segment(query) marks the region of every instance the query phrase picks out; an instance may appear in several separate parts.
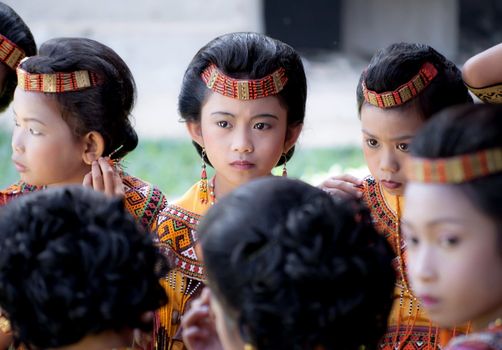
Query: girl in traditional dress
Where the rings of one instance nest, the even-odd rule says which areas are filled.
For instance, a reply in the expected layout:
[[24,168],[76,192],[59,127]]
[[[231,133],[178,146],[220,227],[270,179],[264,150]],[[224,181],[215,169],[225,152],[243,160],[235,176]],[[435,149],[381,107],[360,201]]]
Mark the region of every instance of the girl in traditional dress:
[[386,350],[405,349],[439,349],[440,344],[447,342],[452,333],[448,331],[441,332],[428,318],[419,302],[411,292],[405,273],[406,259],[406,249],[399,231],[399,221],[404,201],[403,194],[406,178],[403,165],[409,156],[409,145],[415,134],[434,113],[448,106],[473,101],[463,83],[459,69],[442,55],[428,45],[400,43],[391,45],[375,54],[366,70],[362,73],[357,89],[357,100],[361,124],[364,155],[371,175],[362,181],[348,175],[328,179],[322,186],[325,190],[338,195],[355,195],[363,198],[370,209],[374,223],[380,233],[384,235],[393,247],[397,256],[394,263],[397,275],[394,306],[389,319],[389,327],[380,344],[381,348]]
[[473,333],[455,338],[448,345],[448,350],[502,350],[502,116],[502,106],[486,105],[470,105],[446,110],[429,122],[414,139],[411,149],[411,157],[407,170],[406,204],[402,220],[402,228],[408,252],[408,273],[413,291],[432,321],[446,328],[471,321]]
[[[293,155],[295,143],[303,126],[307,90],[306,79],[301,59],[294,49],[279,41],[257,33],[230,33],[212,40],[196,54],[185,73],[179,97],[179,110],[202,162],[201,178],[178,200],[164,210],[158,218],[154,231],[164,252],[171,258],[176,268],[163,280],[171,302],[157,314],[154,340],[157,349],[182,349],[183,345],[179,329],[181,317],[184,313],[190,300],[202,290],[205,274],[198,245],[197,224],[209,207],[232,190],[254,178],[271,175],[272,168],[281,165],[286,176],[286,163]],[[214,167],[215,175],[208,180],[205,165]]]
[[22,180],[0,192],[0,205],[18,196],[40,188],[73,183],[87,185],[110,195],[123,194],[126,207],[145,227],[150,227],[157,213],[167,202],[159,189],[120,170],[119,161],[137,146],[138,139],[129,119],[135,100],[135,85],[134,80],[125,62],[110,48],[96,41],[82,38],[61,38],[48,41],[41,46],[39,55],[25,59],[17,68],[18,82],[13,104],[15,126],[12,137],[12,160]]
[[395,275],[392,265],[394,254],[386,239],[377,233],[372,225],[368,210],[359,203],[339,200],[310,185],[297,180],[270,177],[255,180],[237,189],[212,208],[202,220],[199,229],[209,288],[187,313],[183,321],[185,340],[191,350],[294,349],[317,349],[376,350],[378,341],[386,329],[386,321],[392,304]]
[[36,45],[32,34],[29,28],[21,18],[14,10],[4,3],[0,2],[0,112],[4,111],[12,101],[17,82],[16,70],[17,66],[22,59],[27,56],[32,56],[36,54]]

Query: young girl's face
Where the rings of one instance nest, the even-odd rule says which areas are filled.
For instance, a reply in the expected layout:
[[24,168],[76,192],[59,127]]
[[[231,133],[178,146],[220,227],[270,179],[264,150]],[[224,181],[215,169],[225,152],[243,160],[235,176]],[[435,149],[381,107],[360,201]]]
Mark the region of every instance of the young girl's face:
[[450,327],[470,321],[476,329],[483,329],[492,321],[502,316],[502,274],[501,227],[496,227],[495,222],[478,210],[465,194],[451,185],[413,183],[407,184],[405,209],[402,221],[402,230],[407,244],[408,264],[408,273],[414,293],[421,301],[431,319],[442,326]]
[[283,153],[288,151],[294,144],[301,129],[301,125],[295,128],[287,128],[287,111],[279,102],[277,97],[272,96],[254,100],[242,101],[211,92],[202,108],[200,123],[193,123],[188,127],[194,140],[204,147],[207,155],[217,174],[217,179],[224,180],[229,188],[235,187],[258,177],[269,175],[280,159]]
[[424,123],[419,113],[411,108],[404,110],[383,109],[367,104],[363,104],[361,111],[361,118],[363,150],[367,165],[373,177],[391,194],[398,195],[402,195],[406,181],[403,170],[404,163],[408,156],[410,142],[414,136]]
[[54,97],[36,92],[27,92],[21,89],[17,88],[15,92],[13,104],[15,126],[12,137],[12,159],[22,181],[37,186],[73,183],[82,183],[83,178],[90,168],[83,161],[84,143],[74,137],[69,126],[63,119],[59,105]]

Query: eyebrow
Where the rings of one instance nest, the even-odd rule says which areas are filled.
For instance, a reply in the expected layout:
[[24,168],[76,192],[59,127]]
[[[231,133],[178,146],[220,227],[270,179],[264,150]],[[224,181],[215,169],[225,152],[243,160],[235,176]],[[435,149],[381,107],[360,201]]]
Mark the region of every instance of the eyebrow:
[[[278,119],[276,120],[280,119],[275,115],[267,113],[263,113],[261,114],[257,114],[251,117],[254,118],[252,119],[262,117],[269,118]],[[217,112],[213,112],[209,115],[213,116],[220,115],[225,115],[230,117],[235,118],[235,115],[231,113],[222,111],[215,111]]]
[[[23,118],[21,119],[25,122],[35,122],[40,124],[46,126],[46,124],[39,120],[35,118]],[[13,110],[14,115],[17,117],[18,117],[18,116],[15,110]]]
[[[464,223],[461,219],[448,217],[444,217],[442,218],[438,218],[426,223],[427,228],[428,227],[432,227],[437,226],[443,224],[451,224],[463,226],[465,224]],[[400,222],[401,226],[412,227],[414,226],[409,222],[407,220],[401,219]]]
[[[400,141],[410,139],[411,139],[416,135],[405,135],[398,136],[391,139],[389,140],[394,141]],[[363,129],[362,128],[362,132],[368,136],[372,138],[376,138],[377,139],[378,137],[374,135]]]

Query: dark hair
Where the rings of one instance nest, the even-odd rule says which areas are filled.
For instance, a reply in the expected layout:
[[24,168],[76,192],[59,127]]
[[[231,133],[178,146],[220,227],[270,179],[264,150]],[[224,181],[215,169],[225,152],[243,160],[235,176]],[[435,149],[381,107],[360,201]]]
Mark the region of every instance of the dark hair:
[[121,146],[124,146],[114,154],[114,158],[121,158],[134,149],[138,143],[137,135],[131,125],[129,117],[135,101],[136,87],[132,74],[124,61],[110,48],[94,40],[83,38],[57,38],[45,42],[40,48],[38,55],[22,63],[20,67],[31,73],[71,72],[81,70],[86,70],[97,74],[99,82],[98,86],[72,92],[56,93],[55,97],[62,109],[63,117],[73,130],[75,136],[82,136],[91,131],[97,131],[102,135],[105,141],[104,155],[108,155]]
[[[32,56],[36,54],[36,44],[32,34],[29,28],[17,13],[10,7],[1,1],[0,1],[0,33],[14,43],[25,52],[26,56]],[[16,72],[9,67],[7,75],[5,78],[4,86],[0,93],[0,112],[6,109],[12,100],[17,83],[17,79]],[[4,64],[1,61],[0,64]]]
[[359,114],[365,102],[362,90],[362,82],[364,81],[368,89],[380,93],[394,90],[411,80],[417,74],[424,63],[428,62],[434,65],[438,73],[428,86],[413,99],[392,109],[399,109],[416,108],[424,120],[428,120],[433,114],[448,106],[472,102],[472,98],[463,82],[461,72],[455,64],[431,47],[425,44],[395,43],[379,51],[373,56],[367,69],[362,73],[356,91]]
[[[430,120],[415,137],[411,145],[410,151],[413,156],[428,158],[446,158],[493,148],[502,148],[502,106],[497,105],[474,104],[465,106],[458,106],[454,108],[448,108]],[[490,217],[496,223],[500,233],[500,249],[502,253],[502,173],[500,172],[492,175],[475,179],[471,181],[455,185],[460,190],[486,215]]]
[[[324,349],[358,349],[363,344],[368,349],[376,349],[376,344],[385,331],[392,302],[395,274],[391,264],[394,254],[384,237],[378,234],[372,226],[369,214],[360,203],[343,202],[318,189],[300,181],[283,178],[267,177],[252,181],[229,194],[207,212],[198,229],[210,287],[241,332],[243,339],[260,349],[314,349],[320,346]],[[355,338],[353,330],[358,330]]]
[[[283,89],[277,95],[283,107],[287,109],[287,121],[288,125],[302,124],[304,119],[307,90],[306,77],[301,59],[297,52],[290,46],[280,41],[258,33],[229,33],[216,38],[199,50],[189,65],[184,76],[178,102],[178,108],[183,121],[200,122],[202,107],[210,91],[201,79],[201,73],[211,64],[215,64],[223,73],[234,78],[243,79],[258,79],[270,74],[282,67],[286,70],[288,81]],[[294,152],[294,146],[286,155],[286,161],[291,158]],[[202,148],[194,142],[197,151],[202,157]],[[277,165],[281,165],[285,160],[282,156]],[[205,155],[204,161],[211,165],[209,161]]]
[[78,186],[65,188],[55,188],[24,196],[0,210],[0,305],[10,320],[15,339],[31,348],[54,348],[75,343],[87,335],[109,330],[119,331],[128,328],[150,329],[151,325],[142,321],[141,316],[146,312],[155,310],[167,302],[167,297],[158,279],[166,273],[166,265],[150,238],[125,209],[121,199],[108,199],[103,194]]

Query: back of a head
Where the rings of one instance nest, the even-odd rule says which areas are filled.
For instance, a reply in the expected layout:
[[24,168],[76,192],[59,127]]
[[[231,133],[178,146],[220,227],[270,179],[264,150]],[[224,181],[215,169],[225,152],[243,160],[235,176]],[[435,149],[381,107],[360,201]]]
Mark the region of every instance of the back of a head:
[[[4,36],[22,50],[23,50],[26,56],[32,56],[36,54],[36,44],[31,31],[19,15],[10,7],[4,3],[0,2],[0,35]],[[0,112],[6,109],[12,100],[15,88],[17,84],[17,79],[15,70],[9,68],[3,88],[0,92]],[[1,61],[0,64],[4,64]]]
[[[184,76],[178,100],[178,106],[181,117],[185,121],[200,121],[202,105],[210,91],[201,78],[202,72],[211,64],[216,65],[225,75],[238,79],[260,79],[272,73],[280,68],[284,68],[287,82],[283,89],[276,95],[287,110],[287,121],[289,126],[303,123],[304,118],[307,93],[307,84],[303,64],[299,55],[292,47],[280,41],[258,33],[246,33],[229,33],[216,38],[200,49],[189,65]],[[294,152],[294,147],[286,155],[288,161]],[[201,147],[195,144],[200,155]],[[282,164],[282,158],[278,165]]]
[[[411,155],[415,157],[435,159],[440,158],[448,158],[496,148],[502,149],[502,106],[498,105],[474,104],[472,105],[458,106],[446,109],[430,120],[415,137],[410,148]],[[502,219],[500,215],[502,209],[502,172],[475,179],[474,180],[455,185],[467,194],[483,212],[495,220],[502,228]]]
[[[371,224],[368,213],[353,202],[339,202],[323,191],[300,181],[282,178],[270,177],[252,181],[229,194],[207,212],[199,228],[209,284],[212,291],[221,302],[225,311],[236,324],[244,341],[250,343],[258,349],[357,349],[363,344],[368,349],[376,349],[377,342],[384,332],[391,305],[395,276],[391,263],[394,254],[384,238],[377,234]],[[357,329],[358,336],[352,336]]]
[[21,63],[19,67],[30,73],[43,73],[72,72],[84,70],[97,74],[98,85],[78,91],[56,93],[55,96],[63,112],[63,117],[78,136],[82,136],[91,131],[98,131],[103,137],[105,141],[104,155],[108,155],[121,146],[123,147],[115,153],[115,158],[121,158],[137,147],[138,139],[129,119],[135,102],[136,88],[134,79],[128,67],[118,54],[109,47],[94,40],[85,38],[56,38],[43,43],[37,56],[31,58]]
[[363,80],[368,90],[380,93],[393,91],[407,83],[418,74],[422,66],[426,63],[431,63],[437,71],[437,75],[432,80],[418,95],[407,102],[392,108],[416,108],[425,120],[429,119],[433,114],[444,108],[454,105],[472,102],[472,98],[462,80],[461,72],[455,64],[431,47],[424,44],[402,43],[396,43],[378,51],[372,58],[367,68],[361,75],[357,88],[357,100],[359,113],[365,101],[362,86]]
[[166,266],[150,238],[126,211],[120,199],[108,199],[104,195],[82,187],[49,189],[23,197],[0,209],[0,306],[9,318],[16,341],[35,348],[55,348],[76,343],[84,337],[106,331],[117,331],[136,328],[148,329],[151,325],[143,322],[141,317],[145,312],[152,311],[166,303],[167,298],[158,278],[165,273]]

